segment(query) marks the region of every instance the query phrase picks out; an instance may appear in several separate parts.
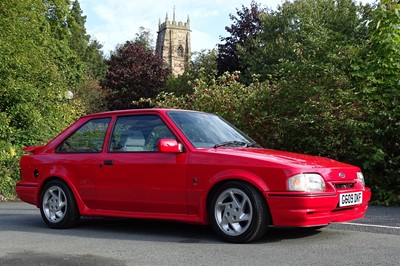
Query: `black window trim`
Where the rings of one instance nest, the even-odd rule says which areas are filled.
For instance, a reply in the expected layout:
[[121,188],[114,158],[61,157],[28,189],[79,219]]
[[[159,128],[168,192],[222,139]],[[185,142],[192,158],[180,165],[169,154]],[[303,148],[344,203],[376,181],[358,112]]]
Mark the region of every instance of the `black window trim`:
[[[107,134],[108,131],[112,122],[112,117],[110,116],[106,116],[104,117],[96,117],[88,120],[81,125],[76,129],[74,130],[64,138],[62,140],[60,143],[58,143],[54,150],[54,153],[57,154],[99,154],[103,152],[105,147]],[[70,138],[73,134],[79,130],[84,126],[91,121],[95,120],[99,120],[102,119],[109,119],[107,128],[104,135],[102,148],[101,150],[97,152],[93,151],[87,152],[80,151],[68,152],[60,152],[58,149],[66,140]]]

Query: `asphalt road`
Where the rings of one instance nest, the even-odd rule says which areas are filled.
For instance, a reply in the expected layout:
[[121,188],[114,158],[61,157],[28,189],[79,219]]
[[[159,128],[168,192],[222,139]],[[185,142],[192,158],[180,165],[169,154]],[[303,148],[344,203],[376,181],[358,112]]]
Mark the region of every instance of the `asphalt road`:
[[20,202],[0,202],[0,265],[44,265],[167,265],[316,265],[400,265],[400,208],[392,207],[370,207],[366,217],[351,223],[335,224],[319,230],[291,229],[272,229],[261,241],[251,244],[231,244],[220,241],[209,227],[176,223],[122,219],[84,218],[77,228],[62,230],[50,229],[42,222],[39,211],[33,206]]

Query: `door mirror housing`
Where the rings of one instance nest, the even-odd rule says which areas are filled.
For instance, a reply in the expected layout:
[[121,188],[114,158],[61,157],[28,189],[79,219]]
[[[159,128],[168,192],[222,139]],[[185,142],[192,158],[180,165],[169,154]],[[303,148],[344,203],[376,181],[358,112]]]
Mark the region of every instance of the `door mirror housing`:
[[176,140],[172,139],[160,139],[158,142],[158,150],[159,152],[168,153],[179,153],[183,152],[183,145],[177,142]]

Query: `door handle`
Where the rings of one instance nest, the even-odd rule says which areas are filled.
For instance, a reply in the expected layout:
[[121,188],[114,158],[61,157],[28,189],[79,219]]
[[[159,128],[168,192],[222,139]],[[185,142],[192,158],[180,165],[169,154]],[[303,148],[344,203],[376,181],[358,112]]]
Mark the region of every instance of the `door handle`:
[[113,165],[114,163],[114,161],[112,160],[105,160],[104,163],[104,165]]

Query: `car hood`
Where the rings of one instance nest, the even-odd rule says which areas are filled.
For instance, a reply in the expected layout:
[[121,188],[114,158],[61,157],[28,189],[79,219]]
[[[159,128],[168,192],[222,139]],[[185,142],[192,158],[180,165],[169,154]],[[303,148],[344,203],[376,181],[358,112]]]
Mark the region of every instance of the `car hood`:
[[283,151],[269,149],[251,148],[218,148],[214,150],[215,152],[235,156],[245,157],[269,162],[274,164],[283,165],[291,167],[304,168],[343,168],[350,167],[354,168],[354,166],[344,163],[328,158],[322,157]]
[[300,172],[307,173],[319,173],[326,181],[343,182],[353,182],[353,180],[357,179],[357,172],[361,170],[358,167],[331,159],[323,157],[301,154],[276,150],[255,148],[212,148],[207,151],[218,155],[223,155],[232,158],[228,160],[233,164],[244,165],[256,165],[271,168],[279,168],[286,169],[289,176]]

